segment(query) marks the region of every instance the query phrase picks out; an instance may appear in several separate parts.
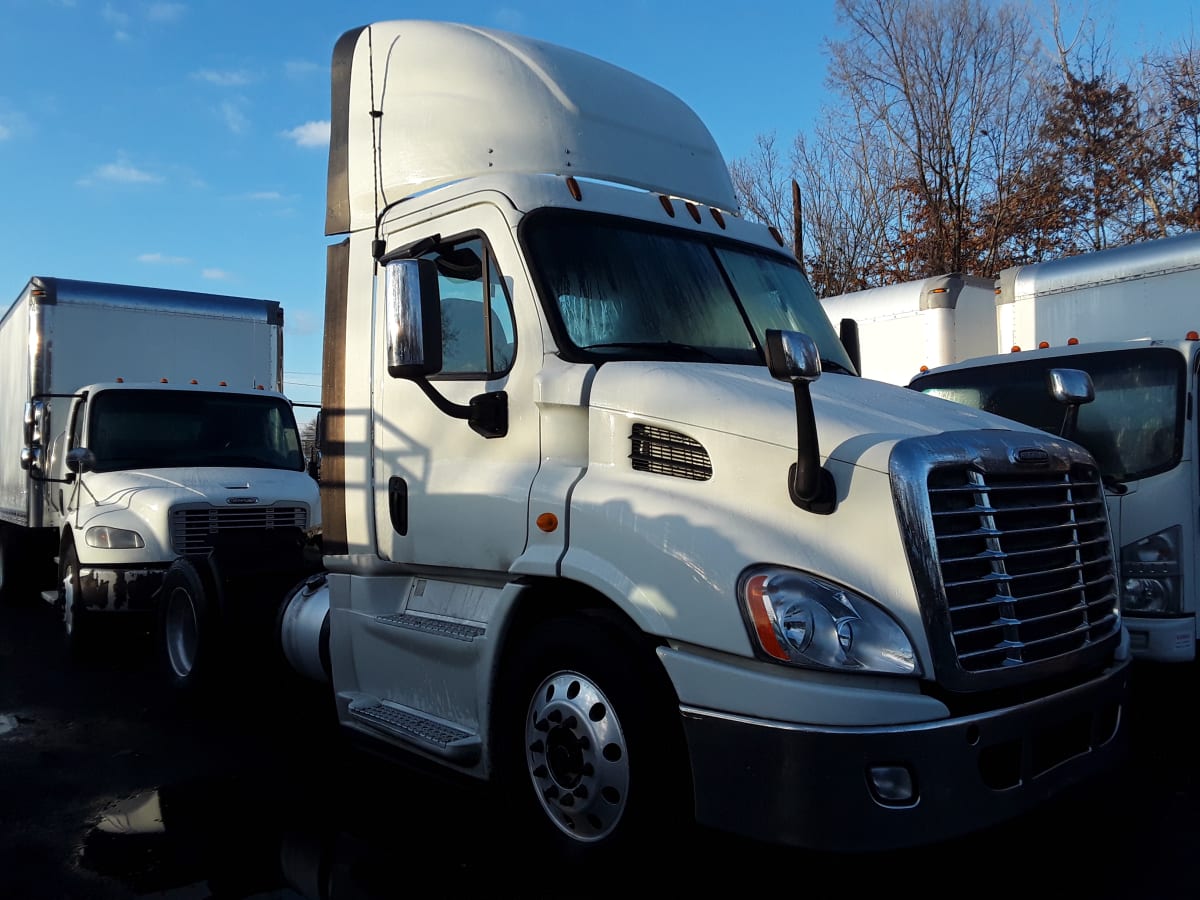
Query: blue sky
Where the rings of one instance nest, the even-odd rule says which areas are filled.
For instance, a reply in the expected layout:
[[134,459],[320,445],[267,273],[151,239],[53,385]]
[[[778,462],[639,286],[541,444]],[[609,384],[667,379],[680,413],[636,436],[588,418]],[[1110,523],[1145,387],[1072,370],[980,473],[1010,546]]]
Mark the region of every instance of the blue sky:
[[[729,160],[750,153],[757,134],[774,132],[785,140],[810,127],[826,102],[824,39],[840,37],[832,0],[754,0],[740,4],[707,0],[612,0],[591,4],[552,2],[409,2],[233,0],[0,0],[0,301],[7,306],[33,274],[277,299],[285,309],[285,389],[296,401],[319,401],[325,251],[324,216],[330,56],[335,40],[349,28],[384,19],[439,18],[516,31],[596,55],[658,82],[694,106]],[[1120,52],[1132,58],[1147,49],[1170,46],[1194,29],[1191,3],[1096,0],[1089,8],[1100,24],[1113,26]]]

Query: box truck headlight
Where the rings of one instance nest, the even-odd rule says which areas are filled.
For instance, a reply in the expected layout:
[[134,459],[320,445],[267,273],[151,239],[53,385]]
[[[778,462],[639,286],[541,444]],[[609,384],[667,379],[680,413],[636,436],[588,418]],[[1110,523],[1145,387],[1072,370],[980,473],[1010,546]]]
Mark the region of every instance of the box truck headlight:
[[140,549],[146,545],[140,534],[134,531],[107,526],[94,526],[86,530],[85,539],[87,545],[94,548],[115,550],[120,549]]
[[1181,590],[1180,559],[1181,527],[1177,525],[1138,540],[1121,549],[1121,573],[1122,581],[1121,604],[1124,612],[1139,615],[1172,615],[1181,613]]
[[766,656],[790,664],[840,670],[909,675],[920,675],[920,669],[912,644],[901,627],[889,614],[867,599],[833,583],[795,570],[773,567],[758,567],[747,572],[741,580],[739,593],[743,611],[752,639]]

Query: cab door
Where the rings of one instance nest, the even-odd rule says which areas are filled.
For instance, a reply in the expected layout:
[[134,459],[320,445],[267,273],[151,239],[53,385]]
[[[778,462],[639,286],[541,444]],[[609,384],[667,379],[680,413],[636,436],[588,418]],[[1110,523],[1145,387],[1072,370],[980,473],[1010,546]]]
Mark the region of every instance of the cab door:
[[[389,377],[386,364],[386,330],[378,317],[375,344],[377,383],[373,408],[376,535],[381,558],[422,568],[433,567],[499,573],[506,572],[526,547],[529,490],[539,465],[539,431],[532,384],[541,352],[540,329],[532,296],[509,225],[496,206],[479,204],[388,236],[388,248],[410,245],[435,235],[442,236],[435,250],[419,254],[437,262],[443,338],[441,371],[428,378],[434,390],[456,405],[469,405],[473,397],[490,392],[506,393],[508,429],[502,436],[486,437],[474,431],[466,421],[443,412],[415,381]],[[386,314],[379,302],[376,317]]]

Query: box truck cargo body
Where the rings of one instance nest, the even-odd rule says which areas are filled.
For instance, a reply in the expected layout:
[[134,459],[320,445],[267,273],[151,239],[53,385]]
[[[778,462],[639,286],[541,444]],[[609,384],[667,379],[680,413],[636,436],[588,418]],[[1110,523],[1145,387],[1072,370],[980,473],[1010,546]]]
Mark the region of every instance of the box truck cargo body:
[[904,386],[923,367],[934,367],[971,357],[995,352],[995,287],[993,279],[954,273],[861,290],[822,299],[820,304],[836,327],[844,318],[857,322],[862,376]]
[[853,374],[851,360],[780,233],[740,217],[726,164],[706,127],[678,97],[627,71],[572,50],[506,32],[447,23],[393,20],[347,31],[334,47],[330,157],[321,472],[325,570],[296,586],[279,619],[284,653],[298,671],[330,682],[340,725],[356,739],[497,785],[538,846],[573,859],[639,849],[659,856],[695,822],[762,840],[817,849],[871,849],[936,841],[1014,816],[1112,766],[1123,753],[1128,643],[1117,605],[1116,570],[1098,467],[1086,450],[1033,428]]
[[[283,314],[278,302],[51,277],[33,277],[0,320],[0,356],[6,388],[0,398],[0,591],[11,600],[19,593],[39,593],[62,608],[67,637],[76,650],[93,641],[103,613],[142,613],[177,619],[160,623],[160,643],[173,644],[175,677],[187,684],[193,664],[213,652],[196,642],[217,630],[219,595],[232,585],[224,577],[275,572],[275,578],[294,576],[305,548],[319,531],[320,517],[316,484],[305,472],[294,414],[282,388]],[[224,558],[224,576],[215,576],[212,565],[217,555]],[[202,630],[189,636],[177,630],[184,625]]]

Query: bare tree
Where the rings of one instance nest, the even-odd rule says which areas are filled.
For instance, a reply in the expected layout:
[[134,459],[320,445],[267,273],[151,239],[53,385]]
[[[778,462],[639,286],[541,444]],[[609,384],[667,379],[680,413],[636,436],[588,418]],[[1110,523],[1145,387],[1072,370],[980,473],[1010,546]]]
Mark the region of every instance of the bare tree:
[[990,200],[991,228],[1002,232],[1012,211],[1002,198],[1008,168],[1022,164],[1032,135],[1021,133],[1037,100],[1040,49],[1024,7],[971,0],[935,0],[917,4],[904,0],[837,0],[839,20],[852,30],[846,40],[829,42],[831,84],[845,99],[843,106],[874,122],[873,133],[895,153],[904,167],[899,187],[912,196],[915,217],[891,222],[892,242],[902,248],[908,277],[954,271],[974,271],[987,264],[994,235],[979,239],[980,207]]

